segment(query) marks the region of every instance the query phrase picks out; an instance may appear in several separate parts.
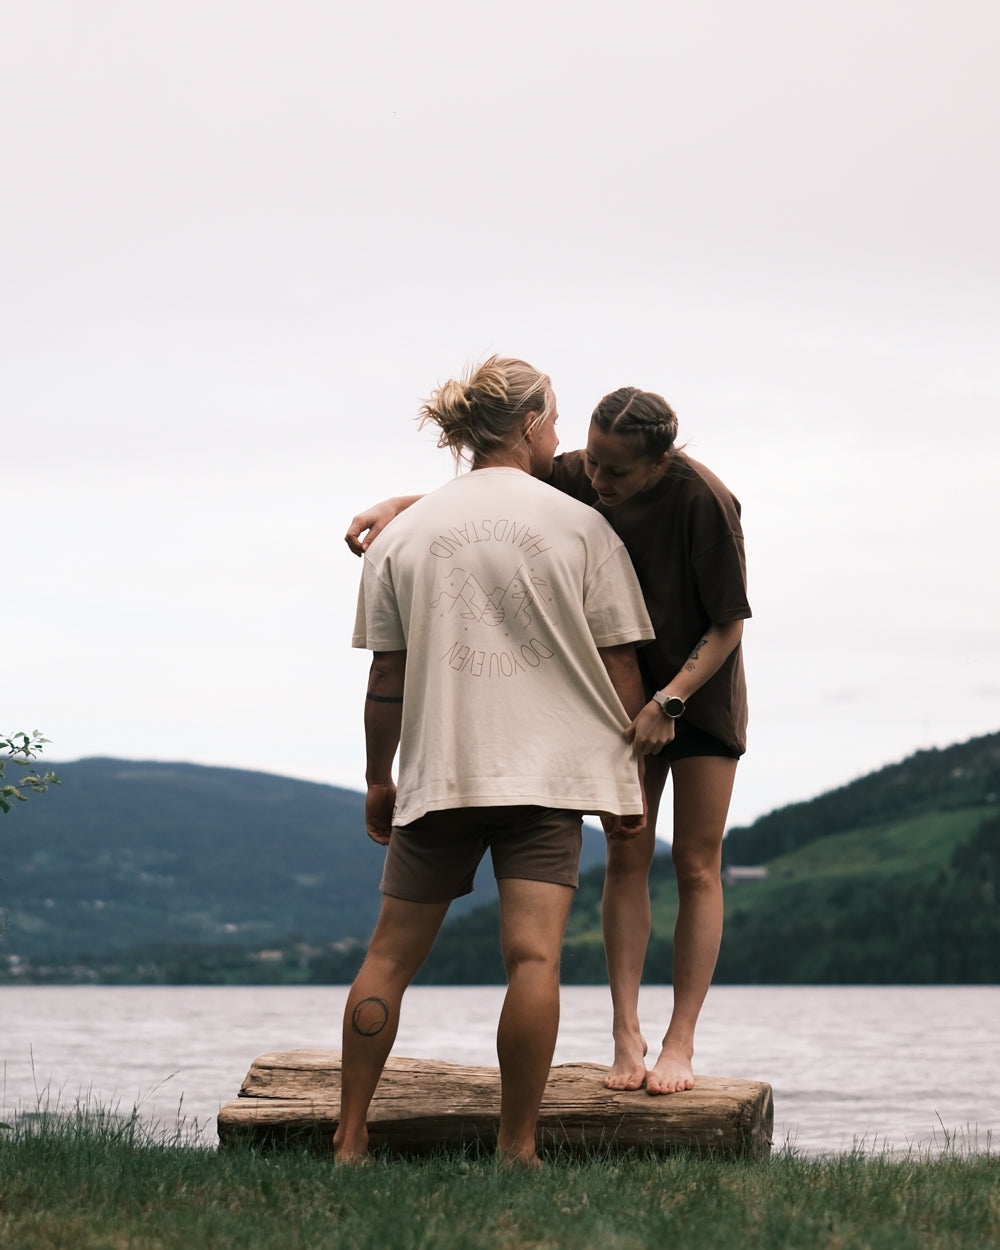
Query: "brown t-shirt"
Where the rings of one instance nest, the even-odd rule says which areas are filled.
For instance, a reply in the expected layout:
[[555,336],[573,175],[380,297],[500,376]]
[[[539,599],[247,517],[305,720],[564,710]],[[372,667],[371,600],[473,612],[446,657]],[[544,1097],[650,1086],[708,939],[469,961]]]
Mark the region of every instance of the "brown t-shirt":
[[[638,654],[650,691],[663,688],[680,670],[711,623],[722,625],[752,616],[747,597],[745,556],[739,501],[709,469],[680,452],[674,454],[666,475],[651,489],[611,508],[600,505],[586,475],[582,450],[557,456],[549,484],[597,508],[620,536],[632,560],[656,635],[655,640],[641,647]],[[743,753],[746,749],[747,697],[741,645],[737,647],[720,668],[688,701],[684,719]]]

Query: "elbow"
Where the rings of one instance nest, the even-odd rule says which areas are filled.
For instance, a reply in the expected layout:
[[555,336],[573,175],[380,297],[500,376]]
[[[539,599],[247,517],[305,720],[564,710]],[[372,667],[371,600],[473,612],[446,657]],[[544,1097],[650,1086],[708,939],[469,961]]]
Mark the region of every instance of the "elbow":
[[743,635],[744,620],[740,619],[722,624],[713,624],[713,628],[722,644],[727,656],[740,645]]
[[381,652],[373,655],[369,676],[368,689],[369,694],[385,696],[397,696],[402,694],[405,671],[406,652]]

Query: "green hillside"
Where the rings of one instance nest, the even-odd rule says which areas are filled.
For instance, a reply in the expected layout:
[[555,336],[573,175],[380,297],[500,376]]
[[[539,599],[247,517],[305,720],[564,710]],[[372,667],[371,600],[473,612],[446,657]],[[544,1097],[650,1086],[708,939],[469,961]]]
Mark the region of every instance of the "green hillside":
[[[994,983],[1000,976],[1000,916],[995,899],[1000,843],[1000,807],[988,805],[908,817],[892,823],[827,836],[767,862],[768,878],[730,886],[726,900],[726,932],[716,978],[717,983]],[[671,881],[657,891],[654,912],[657,937],[650,951],[649,970],[669,969],[673,949],[668,937],[676,915],[676,891]]]
[[[716,983],[995,983],[1000,980],[1000,733],[937,751],[921,752],[816,800],[783,808],[726,836],[724,864],[766,867],[767,877],[726,886],[726,926]],[[476,913],[457,921],[442,938],[423,978],[440,983],[465,980],[471,964],[485,964],[496,977],[496,914]],[[589,983],[605,979],[600,933],[601,871],[584,875],[572,912],[563,961],[563,978],[569,983]],[[647,982],[670,982],[673,934],[678,894],[668,854],[657,857],[650,878],[654,923],[646,967]]]
[[[58,773],[61,785],[0,817],[0,907],[5,927],[0,942],[0,977],[13,960],[23,978],[28,967],[56,962],[95,964],[95,957],[141,948],[145,966],[162,965],[168,947],[174,978],[212,962],[232,964],[241,951],[278,947],[294,938],[339,949],[352,940],[367,941],[377,915],[383,850],[365,836],[362,793],[258,772],[184,764],[90,759],[46,765]],[[488,867],[477,879],[475,895],[454,905],[458,914],[497,896]],[[596,830],[586,838],[586,861],[604,862],[604,836]]]
[[734,865],[762,863],[813,840],[900,819],[910,813],[951,811],[1000,802],[1000,732],[939,749],[924,750],[809,801],[788,805],[759,818],[750,826],[730,829],[724,843],[724,863]]
[[286,934],[365,935],[370,928],[372,895],[383,855],[364,834],[363,795],[255,772],[180,764],[136,763],[110,759],[90,759],[53,766],[63,784],[8,815],[0,829],[0,897],[7,912],[4,953],[26,956],[69,950],[102,952],[137,943],[241,940],[259,943]]
[[[354,976],[377,911],[382,850],[364,836],[362,793],[267,774],[180,764],[87,760],[55,766],[64,784],[0,820],[0,897],[8,916],[0,947],[0,981],[147,983],[339,983]],[[1000,732],[940,750],[924,751],[808,802],[786,806],[728,834],[724,846],[727,924],[716,980],[720,983],[992,983],[1000,980]],[[495,889],[488,870],[480,873],[476,893],[457,906],[420,978],[426,984],[502,982]],[[592,984],[606,979],[599,926],[604,836],[591,829],[563,958],[565,981]],[[655,929],[647,962],[647,981],[669,982],[677,899],[669,853],[658,854],[650,877]],[[763,879],[737,881],[733,870],[748,865],[767,870]]]

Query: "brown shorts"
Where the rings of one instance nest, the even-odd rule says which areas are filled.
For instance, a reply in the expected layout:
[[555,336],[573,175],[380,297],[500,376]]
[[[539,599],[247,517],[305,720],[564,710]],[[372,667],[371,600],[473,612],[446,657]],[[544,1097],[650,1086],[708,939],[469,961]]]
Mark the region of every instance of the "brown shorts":
[[490,806],[433,811],[405,826],[393,826],[380,888],[386,894],[413,902],[446,902],[471,892],[477,867],[489,849],[496,879],[517,878],[577,888],[582,838],[582,813],[536,806]]

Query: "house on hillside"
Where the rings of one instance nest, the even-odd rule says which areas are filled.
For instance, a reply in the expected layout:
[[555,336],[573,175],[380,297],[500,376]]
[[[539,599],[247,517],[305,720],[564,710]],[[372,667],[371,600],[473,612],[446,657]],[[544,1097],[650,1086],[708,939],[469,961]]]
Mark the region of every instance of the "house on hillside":
[[721,878],[724,887],[731,888],[744,883],[766,879],[770,875],[767,866],[727,866],[722,871]]

